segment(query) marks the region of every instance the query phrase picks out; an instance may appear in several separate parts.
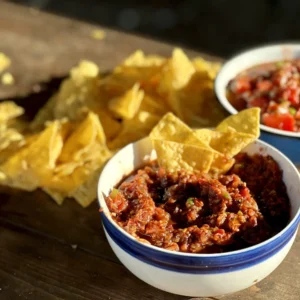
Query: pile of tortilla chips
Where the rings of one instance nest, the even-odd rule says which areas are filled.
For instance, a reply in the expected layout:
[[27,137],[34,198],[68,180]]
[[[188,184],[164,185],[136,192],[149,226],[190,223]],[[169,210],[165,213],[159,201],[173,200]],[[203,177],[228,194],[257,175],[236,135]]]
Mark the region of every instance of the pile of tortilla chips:
[[183,169],[189,172],[199,172],[210,173],[213,175],[217,175],[225,173],[231,168],[234,162],[234,156],[249,144],[256,140],[259,136],[260,112],[260,108],[250,108],[242,111],[225,119],[217,126],[215,130],[207,129],[201,129],[193,130],[172,113],[167,113],[153,129],[150,134],[153,146],[156,151],[159,165],[170,172],[175,172]]
[[[67,198],[73,198],[85,208],[96,198],[97,179],[104,165],[114,152],[129,143],[148,135],[166,113],[172,112],[190,126],[197,128],[215,126],[227,115],[214,96],[213,81],[220,66],[218,63],[205,61],[201,58],[189,59],[181,49],[175,49],[169,59],[154,55],[146,55],[139,49],[108,74],[101,74],[97,65],[89,61],[81,61],[78,66],[71,69],[69,77],[63,81],[59,89],[40,110],[32,122],[23,122],[21,114],[26,114],[23,109],[10,102],[0,102],[0,184],[29,191],[41,188],[60,205]],[[197,149],[190,148],[186,155]],[[203,144],[203,153],[207,152]],[[220,150],[215,149],[215,154]],[[213,145],[213,139],[209,142]]]

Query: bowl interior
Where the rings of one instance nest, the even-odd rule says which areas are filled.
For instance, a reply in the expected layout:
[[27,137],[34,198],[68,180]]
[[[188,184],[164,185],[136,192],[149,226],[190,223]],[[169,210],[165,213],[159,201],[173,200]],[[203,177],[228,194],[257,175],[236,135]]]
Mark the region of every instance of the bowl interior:
[[[106,196],[110,193],[111,189],[120,183],[122,179],[138,168],[144,165],[148,161],[156,159],[156,154],[152,147],[151,139],[145,138],[137,142],[128,145],[122,149],[107,163],[100,176],[98,187],[98,199],[103,212],[112,223],[112,224],[126,235],[132,238],[134,238],[117,225],[112,219],[104,198],[104,194]],[[285,228],[289,227],[291,223],[298,222],[300,211],[300,177],[298,171],[289,159],[273,147],[263,142],[258,140],[245,148],[243,151],[250,154],[259,153],[263,155],[271,155],[278,163],[283,171],[283,179],[286,184],[289,198],[291,203],[291,217],[290,224]]]
[[[229,82],[232,79],[241,72],[247,69],[256,65],[270,62],[300,58],[300,44],[282,44],[280,45],[275,45],[263,47],[258,48],[244,52],[234,57],[226,62],[218,74],[215,81],[215,89],[216,95],[219,100],[225,109],[232,114],[236,114],[237,110],[230,104],[226,96],[226,89]],[[293,137],[300,137],[300,133],[296,132],[290,132],[282,130],[276,129],[263,125],[261,125],[261,129],[273,133]]]

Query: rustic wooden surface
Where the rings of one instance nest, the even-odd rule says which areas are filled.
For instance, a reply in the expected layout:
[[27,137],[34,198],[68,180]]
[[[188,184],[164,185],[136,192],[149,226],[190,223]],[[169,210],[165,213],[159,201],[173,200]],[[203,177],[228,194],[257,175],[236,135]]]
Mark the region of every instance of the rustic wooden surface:
[[[46,299],[118,299],[134,300],[141,299],[190,299],[188,298],[169,294],[156,289],[142,282],[127,271],[114,255],[106,241],[101,225],[97,203],[93,203],[89,208],[83,209],[74,202],[68,201],[61,207],[57,206],[49,197],[40,191],[29,193],[1,188],[0,193],[0,299]],[[140,48],[149,53],[169,55],[173,46],[111,30],[105,28],[108,37],[102,41],[93,40],[90,36],[91,31],[97,27],[76,21],[39,12],[35,10],[10,4],[5,2],[0,2],[0,49],[11,57],[13,63],[10,69],[16,79],[16,84],[10,87],[0,87],[0,99],[19,97],[29,93],[35,84],[56,77],[65,76],[70,68],[82,58],[90,59],[98,63],[104,72],[109,70],[134,50]],[[208,299],[243,300],[257,299],[290,300],[299,299],[300,285],[300,233],[288,256],[278,269],[262,282],[244,291],[231,295]],[[188,54],[193,56],[199,54],[188,50]],[[37,96],[34,101],[40,101]]]

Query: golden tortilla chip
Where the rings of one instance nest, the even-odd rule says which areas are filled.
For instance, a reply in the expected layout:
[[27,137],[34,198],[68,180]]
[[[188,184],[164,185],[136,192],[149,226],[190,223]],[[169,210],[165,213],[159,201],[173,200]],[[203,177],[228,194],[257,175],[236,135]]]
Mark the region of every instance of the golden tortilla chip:
[[0,128],[0,152],[8,147],[13,144],[18,145],[19,145],[20,148],[25,143],[23,135],[21,134],[17,131],[13,129],[9,128],[1,129],[1,126]]
[[99,74],[99,70],[98,66],[94,63],[90,61],[86,60],[82,60],[79,64],[79,65],[71,69],[70,74],[71,74],[71,78],[78,84],[82,79],[83,81],[86,80],[88,78],[94,78],[98,76]]
[[153,147],[156,151],[159,165],[164,168],[170,172],[174,172],[178,171],[182,169],[191,172],[202,172],[207,173],[209,170],[212,163],[214,157],[214,153],[208,149],[200,147],[195,145],[175,142],[166,140],[160,140],[152,139]]
[[80,119],[84,110],[96,111],[105,105],[102,100],[100,86],[99,69],[94,63],[87,61],[81,61],[79,65],[71,69],[69,78],[65,79],[61,84],[58,92],[51,97],[48,101],[38,112],[30,126],[34,130],[38,130],[42,129],[46,121],[66,118],[70,120],[70,121]]
[[221,67],[221,64],[218,62],[213,62],[205,60],[201,57],[197,57],[193,59],[192,62],[194,66],[197,71],[198,72],[202,74],[204,78],[206,78],[214,80]]
[[83,207],[85,208],[89,206],[97,197],[97,187],[98,181],[102,168],[102,167],[97,170],[93,172],[91,172],[91,175],[80,185],[78,185],[76,189],[69,193],[55,190],[55,189],[44,188],[43,190],[48,194],[55,200],[57,204],[62,205],[63,202],[65,198],[73,198],[77,202]]
[[4,164],[0,166],[0,171],[4,173],[6,176],[5,184],[11,187],[19,188],[25,190],[31,191],[41,186],[51,178],[57,159],[61,151],[63,144],[63,138],[61,135],[61,125],[57,120],[51,124],[27,146],[18,151],[7,160]]
[[106,142],[104,132],[97,115],[91,112],[90,112],[82,122],[78,126],[69,137],[66,141],[62,150],[59,160],[61,162],[75,161],[79,161],[84,153],[88,151],[91,146],[96,142],[96,138],[98,137],[101,144],[105,144]]
[[203,142],[208,145],[210,145],[211,141],[216,134],[216,132],[214,130],[205,128],[201,128],[203,129],[198,129],[194,130],[194,132],[199,139]]
[[164,100],[158,96],[156,97],[146,94],[145,94],[141,104],[140,107],[140,111],[145,111],[149,113],[154,115],[158,115],[162,116],[168,112],[170,110],[169,109],[164,102]]
[[97,170],[102,167],[107,160],[110,156],[110,152],[109,154],[105,149],[103,156],[101,151],[97,157],[97,160],[89,161],[78,167],[74,169],[72,173],[68,175],[65,175],[63,168],[59,169],[63,172],[54,174],[50,181],[46,182],[43,186],[43,188],[54,190],[57,192],[63,193],[69,196],[88,180],[93,173]]
[[197,71],[193,75],[189,82],[183,89],[173,92],[169,97],[169,101],[178,116],[191,127],[214,127],[228,115],[216,98],[213,88],[213,82],[211,79],[205,78]]
[[216,128],[217,131],[224,132],[230,132],[232,128],[236,130],[237,132],[242,133],[248,134],[254,136],[255,139],[259,137],[260,131],[260,126],[259,128],[260,120],[260,108],[256,107],[253,108],[245,109],[234,115],[232,115],[227,118],[219,124]]
[[167,113],[159,122],[153,129],[150,134],[150,139],[162,140],[166,140],[179,143],[186,144],[191,144],[205,148],[208,146],[205,143],[198,139],[198,138],[191,128],[188,127],[188,126],[172,113]]
[[0,52],[0,73],[7,69],[11,64],[11,59],[6,55],[2,52]]
[[13,85],[15,82],[15,80],[12,74],[8,72],[6,72],[2,74],[1,79],[1,83],[4,85]]
[[239,153],[239,152],[249,144],[256,140],[256,137],[252,135],[244,133],[236,132],[235,130],[231,130],[233,131],[223,132],[215,132],[215,136],[211,139],[210,146],[216,150],[227,155],[227,156],[232,157]]
[[77,120],[82,114],[82,109],[94,111],[101,109],[106,103],[103,98],[104,98],[101,94],[99,72],[98,68],[93,62],[84,61],[70,71],[70,78],[65,79],[62,83],[57,94],[54,96],[53,115],[55,119],[67,118],[70,120]]
[[195,71],[195,69],[192,63],[182,50],[176,47],[173,52],[172,57],[164,67],[162,71],[162,77],[159,88],[160,92],[164,94],[169,92],[169,91],[181,89],[188,84],[188,83]]
[[102,110],[96,112],[97,115],[99,116],[105,135],[107,141],[111,141],[112,139],[116,137],[116,136],[120,131],[122,126],[120,121],[117,120],[113,117],[108,109],[100,109]]
[[[242,150],[246,146],[255,140],[256,136],[238,131],[227,125],[225,132],[207,129],[192,130],[185,124],[171,113],[167,113],[153,129],[150,134],[153,146],[157,153],[157,157],[159,165],[172,172],[178,171],[182,168],[189,172],[208,172],[214,175],[225,173],[231,168],[234,163],[234,156]],[[247,128],[250,132],[256,132],[257,127],[259,133],[259,122],[252,121]],[[241,126],[241,131],[245,130],[245,127]],[[229,117],[229,124],[233,117]],[[221,123],[227,124],[226,120]],[[246,114],[243,111],[242,116]],[[239,119],[240,115],[235,118]]]
[[117,98],[111,99],[108,105],[109,109],[117,116],[126,119],[132,119],[136,114],[139,109],[140,106],[144,96],[144,91],[139,89],[140,88],[139,84],[135,84],[132,88],[123,95]]
[[91,37],[96,40],[101,40],[105,39],[106,35],[106,32],[104,30],[98,29],[96,29],[91,32]]
[[82,207],[88,207],[97,197],[97,186],[99,178],[101,172],[103,167],[101,166],[98,170],[94,171],[82,185],[81,185],[74,191],[70,194],[70,197],[74,198]]
[[124,120],[121,131],[119,133],[113,140],[108,143],[108,147],[112,150],[116,150],[121,148],[130,143],[140,139],[148,135],[152,129],[160,120],[160,116],[154,115],[145,111],[140,111],[133,119],[129,120]]
[[225,155],[220,153],[219,155],[215,155],[215,156],[212,163],[210,167],[209,173],[214,176],[217,176],[221,174],[224,174],[229,171],[235,162],[235,158],[231,158]]
[[4,102],[0,102],[0,123],[5,123],[12,119],[16,118],[24,114],[24,109],[21,107],[17,105],[12,101],[2,101]]
[[162,65],[165,61],[165,59],[164,58],[157,55],[150,55],[146,56],[142,50],[138,50],[132,54],[127,58],[126,58],[122,64],[122,65],[126,66],[135,67],[141,67],[158,66]]

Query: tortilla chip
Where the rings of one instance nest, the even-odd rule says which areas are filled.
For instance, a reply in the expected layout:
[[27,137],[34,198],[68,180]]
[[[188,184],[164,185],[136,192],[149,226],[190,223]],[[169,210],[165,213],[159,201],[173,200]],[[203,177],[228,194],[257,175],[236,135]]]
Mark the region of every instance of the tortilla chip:
[[169,101],[179,117],[191,127],[214,127],[225,118],[227,114],[218,101],[215,96],[213,88],[213,82],[211,79],[205,78],[197,70],[193,75],[189,82],[183,89],[173,92],[169,97]]
[[5,184],[11,187],[19,188],[24,190],[31,191],[41,186],[46,182],[50,180],[57,159],[61,151],[63,143],[63,138],[60,131],[61,127],[60,122],[55,121],[46,128],[39,136],[34,139],[32,143],[18,151],[7,160],[4,164],[0,166],[0,171],[4,173],[6,176]]
[[119,133],[113,140],[108,143],[109,150],[116,150],[121,148],[130,143],[140,139],[148,135],[152,129],[160,120],[160,116],[154,115],[150,113],[144,111],[140,111],[133,119],[129,120],[124,120],[121,131]]
[[105,136],[101,125],[98,116],[90,111],[86,117],[77,127],[69,137],[66,141],[62,150],[59,160],[61,162],[75,161],[79,161],[84,153],[88,151],[91,146],[96,142],[96,137],[99,136],[100,144],[105,144]]
[[58,92],[55,96],[53,111],[53,115],[55,119],[67,118],[70,120],[77,120],[82,114],[82,109],[88,109],[86,110],[96,111],[105,105],[103,97],[101,94],[99,72],[98,67],[91,62],[84,61],[70,71],[70,77],[64,80],[61,85]]
[[11,59],[6,55],[2,52],[0,52],[0,73],[7,69],[11,64]]
[[139,109],[140,106],[144,96],[144,91],[139,89],[140,88],[139,84],[135,84],[134,86],[123,95],[117,98],[110,100],[108,107],[112,113],[113,112],[116,116],[126,119],[132,119],[136,114]]
[[70,73],[71,77],[77,84],[80,83],[81,80],[85,81],[88,78],[94,78],[98,76],[99,74],[99,70],[98,66],[94,63],[90,61],[86,60],[82,60],[79,64],[79,65],[71,69]]
[[162,140],[166,140],[179,143],[186,144],[190,144],[198,146],[205,148],[208,146],[197,138],[197,137],[191,128],[190,128],[183,122],[172,113],[167,113],[159,122],[153,129],[150,134],[150,139]]
[[111,141],[112,139],[116,137],[116,136],[120,131],[122,126],[120,121],[117,120],[113,117],[108,109],[100,109],[102,110],[96,112],[97,116],[98,115],[104,131],[105,135],[107,141]]
[[158,96],[153,96],[146,94],[145,94],[141,104],[140,107],[140,111],[145,111],[149,113],[154,115],[158,115],[162,116],[168,112],[169,110],[169,108],[165,104],[163,99]]
[[100,168],[92,173],[85,182],[81,185],[74,191],[70,194],[70,197],[72,197],[83,207],[88,207],[97,197],[97,186],[99,177],[102,170],[102,165]]
[[218,154],[220,155],[215,155],[215,156],[212,163],[210,167],[209,173],[213,176],[219,176],[220,174],[224,174],[228,172],[231,168],[235,162],[235,159],[222,154]]
[[[172,172],[178,171],[182,168],[189,172],[208,172],[214,175],[225,173],[231,168],[234,163],[234,156],[242,150],[246,146],[255,140],[255,136],[242,132],[238,132],[234,129],[228,126],[226,128],[226,132],[222,132],[216,130],[204,129],[193,130],[171,113],[165,115],[153,129],[150,134],[153,146],[157,153],[157,157],[159,165]],[[248,128],[250,132],[256,132],[257,127],[259,132],[259,122],[251,122]],[[227,124],[226,120],[221,123]],[[246,114],[243,111],[242,115]],[[244,127],[240,130],[243,131]],[[229,117],[229,123],[231,118]]]
[[62,168],[61,167],[62,172],[54,174],[54,176],[47,182],[43,186],[43,188],[47,188],[58,192],[63,193],[69,196],[90,178],[91,175],[97,170],[102,167],[107,160],[110,156],[110,153],[105,150],[102,155],[101,151],[97,157],[97,160],[88,161],[82,165],[75,168],[72,173],[66,176]]
[[0,126],[0,152],[8,147],[13,144],[18,145],[21,147],[25,143],[23,135],[16,131],[16,130],[8,128],[3,129],[2,130]]
[[15,82],[15,80],[12,74],[8,72],[6,72],[2,74],[1,79],[1,83],[4,85],[13,85]]
[[24,114],[24,109],[13,102],[11,101],[2,101],[4,102],[0,102],[0,123],[5,123],[12,119],[16,118]]
[[152,55],[146,56],[142,50],[138,50],[132,54],[127,58],[126,58],[122,64],[122,65],[126,66],[135,67],[144,67],[155,66],[159,66],[163,64],[165,60],[164,58],[157,55]]
[[249,144],[256,140],[256,137],[252,135],[244,133],[240,133],[235,131],[229,131],[224,133],[222,132],[215,132],[215,135],[211,141],[210,146],[216,150],[227,155],[227,156],[232,157],[239,153],[239,152]]
[[105,39],[106,35],[106,32],[104,30],[98,29],[96,29],[91,32],[91,37],[96,40],[101,40]]
[[190,144],[179,143],[171,141],[164,140],[160,140],[152,139],[153,147],[156,151],[159,165],[164,168],[170,172],[175,172],[181,170],[185,170],[188,172],[202,172],[207,173],[209,170],[215,154],[208,149],[197,146]]
[[255,139],[259,137],[260,133],[260,126],[259,128],[260,120],[260,108],[256,107],[252,108],[251,108],[243,110],[238,113],[227,118],[219,124],[216,128],[217,131],[224,132],[229,132],[233,129],[232,128],[236,130],[237,132],[252,135]]
[[195,69],[192,63],[182,50],[176,47],[173,52],[172,57],[164,67],[162,71],[162,76],[159,88],[161,94],[165,94],[173,90],[177,90],[181,89],[186,86],[194,73]]
[[201,57],[197,57],[193,59],[192,62],[196,70],[201,73],[204,78],[214,80],[221,67],[221,64],[218,62],[213,62],[205,60]]

